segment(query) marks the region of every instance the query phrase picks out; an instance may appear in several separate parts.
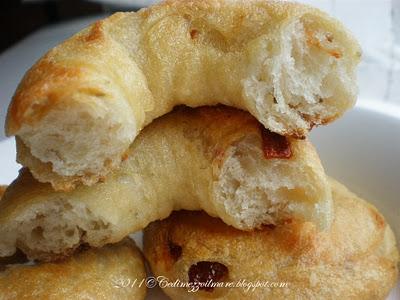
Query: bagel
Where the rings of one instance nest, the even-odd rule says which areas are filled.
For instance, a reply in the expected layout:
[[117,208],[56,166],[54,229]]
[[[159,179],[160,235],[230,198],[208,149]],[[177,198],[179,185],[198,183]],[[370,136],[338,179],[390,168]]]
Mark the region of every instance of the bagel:
[[[375,208],[350,192],[343,185],[331,180],[335,213],[334,221],[330,230],[325,232],[319,232],[310,222],[301,222],[294,220],[281,226],[267,226],[260,230],[249,232],[243,232],[226,225],[218,219],[209,216],[202,212],[175,211],[168,219],[150,224],[144,231],[144,253],[155,276],[164,287],[163,291],[172,299],[351,299],[370,300],[385,299],[397,281],[398,271],[397,267],[398,257],[394,236],[389,226]],[[233,287],[214,287],[207,280],[217,283],[234,283]],[[171,283],[177,282],[178,286],[170,287],[163,284],[167,281]],[[188,288],[178,288],[180,283],[192,285]],[[252,289],[259,282],[259,287]]]
[[13,264],[1,265],[0,278],[0,299],[6,299],[130,299],[145,300],[146,292],[146,285],[139,283],[146,278],[146,272],[142,255],[132,240],[126,240],[117,244],[104,246],[104,248],[84,250],[65,260],[57,262],[23,264],[24,260],[16,260]]
[[211,215],[220,217],[228,224],[243,230],[250,230],[266,223],[280,223],[294,216],[314,222],[321,230],[329,227],[332,215],[332,203],[330,186],[315,150],[309,141],[283,137],[265,130],[250,113],[227,107],[206,107],[194,109],[182,107],[156,120],[145,128],[130,148],[126,160],[102,182],[89,187],[82,184],[70,192],[54,191],[50,184],[40,183],[31,176],[27,169],[23,169],[19,176],[8,188],[0,204],[0,256],[12,255],[18,247],[31,258],[45,260],[55,257],[68,255],[82,243],[97,247],[120,240],[130,233],[141,230],[153,221],[165,218],[174,210],[205,210]]
[[[8,258],[0,259],[0,299],[118,299],[144,299],[146,294],[146,286],[138,284],[146,278],[146,274],[143,257],[140,251],[132,240],[126,239],[117,244],[105,246],[99,249],[82,249],[72,257],[65,260],[53,263],[40,263],[30,262],[20,253]],[[5,190],[0,187],[0,199]]]
[[[119,165],[130,145],[145,126],[171,110],[174,106],[183,104],[193,107],[222,104],[249,111],[268,129],[281,135],[303,138],[313,126],[328,123],[339,117],[354,104],[357,92],[356,81],[356,67],[360,60],[361,52],[357,42],[340,23],[319,10],[300,4],[261,0],[236,1],[226,0],[172,0],[136,12],[115,14],[88,27],[48,52],[25,75],[15,93],[9,108],[6,124],[6,133],[20,138],[34,158],[46,165],[56,174],[71,182],[81,182],[87,185],[94,184]],[[39,181],[52,183],[55,189],[61,188],[47,176],[43,176],[28,159],[19,154],[18,161],[28,168]]]
[[108,245],[101,248],[84,250],[63,261],[48,263],[31,263],[25,264],[26,260],[9,261],[5,264],[0,264],[0,299],[108,299],[145,299],[146,293],[146,285],[139,283],[146,278],[146,273],[142,255],[132,240],[126,240],[117,244]]

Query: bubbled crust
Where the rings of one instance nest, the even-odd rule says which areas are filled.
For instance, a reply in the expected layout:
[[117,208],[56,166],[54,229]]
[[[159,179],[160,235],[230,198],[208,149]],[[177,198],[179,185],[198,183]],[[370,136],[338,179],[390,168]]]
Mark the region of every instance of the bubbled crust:
[[[229,81],[245,70],[235,70],[233,63],[241,63],[246,60],[239,57],[231,57],[222,72],[215,70],[221,91],[217,92],[211,82],[212,77],[206,82],[200,77],[192,82],[191,88],[193,95],[187,95],[186,87],[170,86],[159,78],[170,74],[161,74],[157,66],[166,67],[157,59],[164,55],[163,60],[169,60],[202,58],[198,53],[207,50],[203,43],[208,43],[224,53],[234,52],[267,31],[266,25],[277,28],[286,22],[303,16],[315,18],[320,25],[330,29],[343,44],[343,55],[347,55],[358,62],[360,57],[359,45],[340,23],[319,10],[298,3],[260,0],[243,1],[209,0],[167,0],[160,4],[142,10],[137,13],[119,13],[95,23],[51,50],[28,71],[18,87],[10,105],[6,129],[8,135],[16,134],[23,124],[34,125],[51,109],[61,103],[69,104],[65,96],[81,88],[90,94],[102,93],[103,86],[87,86],[86,76],[101,79],[104,74],[117,81],[124,88],[128,88],[127,82],[123,82],[123,75],[134,71],[144,81],[140,83],[148,86],[149,90],[141,94],[143,103],[131,103],[133,107],[143,105],[142,110],[146,112],[146,123],[167,112],[176,104],[186,104],[195,106],[219,103],[227,104],[232,100],[232,105],[247,109],[241,98],[240,85]],[[195,39],[200,30],[209,26],[216,31],[210,37],[193,44],[193,41],[180,38],[178,44],[170,40],[177,30],[182,30],[179,17],[193,18],[199,30],[178,33]],[[281,134],[304,137],[307,133],[302,129],[285,129]],[[335,115],[325,120],[309,120],[310,126],[330,122],[339,116]],[[163,23],[164,17],[166,22],[164,31],[156,31],[157,22]],[[177,82],[188,83],[178,74],[173,74]],[[252,16],[252,22],[244,19],[246,15]],[[165,18],[170,15],[176,15],[176,18]],[[153,45],[154,39],[158,39],[158,43]],[[192,62],[193,67],[202,68]],[[195,71],[192,74],[205,75]],[[114,74],[118,70],[121,76]],[[208,65],[202,67],[207,71]],[[126,91],[127,96],[133,93]],[[172,72],[180,72],[178,68]],[[141,117],[137,122],[143,122]]]
[[[289,282],[289,286],[285,288],[257,289],[253,292],[244,292],[241,288],[225,289],[216,289],[212,292],[202,291],[195,293],[189,293],[184,289],[173,288],[164,290],[173,299],[239,299],[244,297],[251,299],[384,299],[396,282],[398,272],[397,267],[398,255],[393,234],[383,218],[375,208],[350,192],[343,185],[331,180],[335,209],[335,218],[331,230],[326,232],[318,232],[311,223],[294,221],[285,225],[276,227],[268,227],[252,232],[242,232],[226,225],[219,220],[208,216],[201,212],[176,212],[166,220],[153,223],[144,231],[144,252],[156,276],[166,276],[172,282],[178,279],[184,282],[188,282],[188,271],[190,267],[200,261],[220,262],[228,268],[229,274],[226,280],[235,282],[244,279],[251,281]],[[180,247],[180,255],[172,253],[171,246]]]
[[[70,143],[77,143],[71,152],[87,151],[84,161],[93,154],[93,163],[82,169],[76,166],[70,170],[76,176],[67,177],[69,173],[61,171],[66,169],[74,162],[65,158],[68,153],[63,153],[51,161],[53,169],[59,163],[58,175],[64,176],[64,186],[53,185],[55,189],[72,188],[75,181],[90,185],[100,180],[120,163],[129,145],[142,128],[177,105],[183,104],[194,107],[220,103],[249,111],[267,128],[282,135],[303,138],[313,126],[330,122],[339,117],[354,104],[357,89],[351,88],[338,98],[327,99],[326,105],[317,101],[308,105],[319,109],[296,109],[296,103],[283,107],[283,102],[266,111],[256,108],[260,103],[245,96],[243,81],[260,75],[251,68],[263,64],[257,60],[264,54],[260,42],[265,36],[279,40],[283,34],[280,30],[293,21],[300,19],[314,30],[320,28],[331,33],[340,46],[341,56],[333,55],[335,59],[346,60],[343,70],[352,74],[360,58],[360,47],[341,24],[320,11],[304,5],[284,2],[256,0],[247,1],[209,0],[171,0],[135,13],[119,13],[97,22],[51,50],[28,71],[16,91],[9,108],[6,129],[7,135],[16,135],[28,139],[40,132],[40,125],[51,128],[56,122],[44,122],[45,117],[56,111],[60,123],[71,118],[70,112],[77,107],[103,124],[102,118],[109,117],[109,123],[131,132],[116,140],[105,134],[104,145],[120,145],[109,157],[98,159],[95,154],[102,148],[88,149],[78,146],[94,137],[80,137]],[[49,163],[49,157],[42,153],[64,151],[50,145],[40,148],[44,144],[38,142],[31,150],[42,163]],[[35,169],[35,164],[26,159],[18,159],[33,171],[34,176],[42,182],[53,182],[50,176],[40,176],[41,168]],[[332,57],[332,52],[328,52],[311,38],[307,43],[320,54]],[[343,76],[335,84],[355,87],[353,75],[345,80]],[[102,132],[92,134],[99,126],[94,125],[87,135],[103,136]],[[96,169],[89,169],[98,161],[103,162]],[[288,111],[297,116],[289,122]],[[55,130],[58,134],[65,129],[61,126]],[[277,115],[269,120],[271,110]],[[129,120],[136,125],[128,126]],[[71,125],[67,123],[65,133]]]
[[[54,191],[50,184],[44,184],[35,180],[27,169],[23,169],[17,179],[10,185],[0,204],[0,252],[10,256],[18,247],[32,258],[46,260],[68,255],[83,242],[98,247],[108,243],[116,243],[129,233],[141,230],[153,221],[166,218],[174,210],[205,210],[209,215],[217,216],[236,228],[249,230],[268,222],[280,222],[286,218],[286,214],[296,214],[307,220],[312,220],[322,228],[328,228],[331,222],[332,211],[330,186],[315,150],[308,140],[287,139],[290,145],[291,157],[266,159],[261,152],[262,140],[262,130],[256,119],[244,111],[221,106],[192,109],[183,106],[156,120],[144,129],[132,145],[124,162],[102,182],[90,187],[81,185],[71,192]],[[226,177],[221,169],[230,165],[228,158],[241,145],[252,147],[247,149],[258,151],[252,158],[255,166],[232,184],[252,185],[248,193],[267,192],[261,198],[265,207],[269,208],[282,202],[283,206],[277,206],[277,213],[272,215],[269,210],[255,210],[254,215],[238,216],[240,212],[248,212],[235,197],[229,200],[223,192],[229,189],[216,189]],[[294,189],[301,187],[305,193],[300,195],[301,201],[292,193],[289,200],[285,194],[278,194],[275,202],[268,198],[270,188],[267,183],[276,188],[289,186]],[[58,240],[41,238],[33,234],[35,226],[41,226],[46,235],[64,236]],[[273,178],[266,178],[261,188],[257,181],[264,173]],[[227,210],[225,204],[229,205],[237,201],[239,209]],[[71,237],[65,235],[66,227],[76,233]],[[287,204],[294,206],[292,210],[286,210]],[[243,206],[250,204],[243,198]],[[100,224],[98,229],[91,224]],[[250,154],[240,154],[245,157]]]
[[50,263],[40,263],[32,265],[24,265],[18,264],[3,266],[0,272],[0,299],[7,299],[130,299],[144,299],[146,294],[146,287],[134,283],[140,282],[146,275],[143,258],[141,253],[132,240],[127,239],[117,244],[104,246],[104,248],[83,250],[72,257],[58,262]]
[[[108,28],[114,24],[121,16],[114,15],[109,18],[97,22],[52,49],[33,65],[25,75],[17,88],[9,107],[6,123],[6,134],[15,135],[24,125],[28,127],[34,126],[53,109],[68,109],[72,106],[87,103],[92,105],[94,111],[96,103],[89,96],[102,97],[108,97],[108,101],[118,101],[115,92],[120,89],[124,89],[123,94],[127,99],[135,96],[134,107],[138,106],[143,111],[149,110],[152,106],[146,102],[149,98],[145,91],[129,91],[129,85],[135,85],[136,81],[145,80],[136,65],[122,45],[118,44],[108,33]],[[144,115],[135,114],[141,110],[135,108],[132,118],[136,118],[137,122],[144,122]]]

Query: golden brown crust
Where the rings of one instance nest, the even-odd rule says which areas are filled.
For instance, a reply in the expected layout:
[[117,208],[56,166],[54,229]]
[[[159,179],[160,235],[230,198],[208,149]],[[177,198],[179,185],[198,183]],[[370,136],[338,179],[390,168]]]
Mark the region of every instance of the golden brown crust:
[[6,185],[0,185],[0,200],[3,195],[7,187]]
[[[181,299],[187,296],[193,299],[238,299],[242,297],[253,299],[384,299],[397,280],[397,272],[398,255],[393,234],[383,218],[375,208],[350,192],[337,182],[331,181],[334,197],[335,217],[331,230],[326,232],[318,232],[312,224],[293,220],[284,226],[268,227],[251,232],[243,232],[226,225],[218,219],[210,217],[201,212],[175,212],[168,219],[153,223],[144,231],[144,252],[156,276],[164,276],[172,282],[178,279],[186,283],[190,278],[187,271],[199,261],[219,262],[227,267],[229,273],[227,281],[237,282],[244,279],[250,282],[262,281],[277,282],[288,282],[288,287],[267,289],[259,288],[247,293],[240,288],[227,288],[189,293],[184,289],[173,288],[164,290],[173,299]],[[181,248],[179,257],[171,254],[170,244]]]
[[[183,104],[193,107],[220,103],[249,111],[267,128],[282,135],[304,138],[313,126],[327,123],[342,115],[355,101],[354,76],[360,53],[359,47],[354,39],[339,22],[316,9],[301,4],[260,0],[242,1],[214,0],[196,1],[167,1],[135,13],[118,13],[108,18],[98,21],[51,50],[29,70],[17,89],[9,108],[6,125],[6,134],[20,136],[32,154],[43,164],[50,163],[52,171],[64,178],[64,187],[71,188],[78,182],[91,185],[118,166],[129,145],[144,127],[158,117],[172,110],[174,106]],[[303,101],[296,98],[298,94],[318,94],[314,89],[318,82],[308,91],[289,91],[278,93],[275,86],[270,92],[265,92],[270,83],[262,81],[270,74],[259,66],[267,65],[266,61],[280,55],[267,53],[265,43],[279,44],[287,26],[298,22],[311,37],[305,44],[316,57],[320,54],[333,64],[344,61],[343,68],[348,74],[326,89],[333,95],[325,99],[326,106],[311,98],[295,109],[288,109]],[[102,124],[111,124],[101,129],[95,123],[88,134],[73,138],[63,136],[75,129],[68,121],[72,116],[79,115],[83,112],[82,120],[90,117]],[[328,41],[335,43],[334,50],[325,48],[315,37],[319,30],[330,33]],[[104,144],[120,146],[103,157],[95,157],[99,147]],[[32,174],[42,182],[51,182],[55,188],[60,188],[50,175],[39,177],[40,170]],[[293,95],[274,104],[269,98],[273,93]],[[91,150],[82,146],[85,142],[93,139],[99,144],[91,156]],[[58,135],[66,145],[74,144],[71,151],[50,139]],[[109,128],[114,125],[130,134],[114,135]],[[31,160],[22,160],[28,168],[34,169],[36,165]],[[342,83],[344,91],[336,95],[332,92]],[[50,122],[45,118],[52,118],[66,123],[57,127],[57,122]],[[260,89],[246,88],[248,80],[250,85],[261,85]],[[48,152],[58,153],[55,157],[49,158]],[[85,164],[81,163],[93,159],[92,163]]]
[[146,294],[146,287],[138,284],[146,275],[142,254],[133,241],[128,239],[117,244],[105,246],[99,249],[86,249],[65,260],[51,263],[20,264],[16,263],[0,266],[4,268],[0,270],[0,299],[81,299],[85,298],[102,299],[144,299]]
[[[58,65],[51,61],[51,54],[55,51],[53,50],[36,63],[25,76],[18,87],[9,108],[6,124],[6,131],[9,135],[19,130],[22,123],[32,125],[43,117],[53,107],[61,100],[60,93],[65,89],[70,89],[70,86],[74,86],[73,81],[79,81],[80,72],[78,68],[67,67]],[[38,101],[38,99],[46,99],[46,101]],[[51,89],[57,85],[57,90]]]
[[[37,182],[25,168],[9,188],[0,204],[0,256],[10,255],[19,247],[31,257],[43,260],[65,255],[83,243],[98,247],[107,243],[117,242],[130,233],[141,230],[153,221],[165,218],[174,210],[205,210],[208,214],[219,217],[229,224],[243,230],[250,230],[267,223],[279,223],[294,215],[316,223],[319,228],[329,228],[332,216],[330,187],[316,151],[309,141],[286,138],[291,151],[291,157],[265,159],[262,147],[262,132],[256,119],[247,112],[223,106],[195,108],[182,107],[156,120],[146,127],[131,146],[126,160],[102,182],[89,187],[81,185],[69,192],[54,191],[51,185]],[[250,200],[245,197],[249,194],[254,195]],[[44,231],[43,235],[37,235],[36,231]],[[47,240],[41,236],[54,236]]]

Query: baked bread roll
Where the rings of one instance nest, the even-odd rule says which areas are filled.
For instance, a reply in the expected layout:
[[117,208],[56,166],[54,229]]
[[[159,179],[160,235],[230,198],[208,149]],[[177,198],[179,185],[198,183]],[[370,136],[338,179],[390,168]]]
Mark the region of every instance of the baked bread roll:
[[[191,292],[186,288],[164,288],[163,291],[172,299],[336,299],[369,299],[373,300],[385,299],[395,284],[398,274],[398,256],[393,233],[383,218],[375,208],[350,192],[339,183],[332,181],[335,216],[331,229],[325,232],[318,232],[312,223],[293,220],[282,226],[268,226],[252,232],[243,232],[226,225],[218,219],[210,217],[203,212],[175,212],[168,219],[150,224],[144,231],[144,253],[156,277],[162,283],[166,277],[168,282],[191,283]],[[207,280],[220,284],[232,282],[234,287],[214,287]]]
[[104,248],[84,250],[65,260],[51,263],[32,263],[24,264],[25,261],[15,261],[11,264],[12,260],[0,265],[0,299],[106,299],[145,299],[146,293],[146,285],[140,282],[146,278],[146,273],[142,255],[132,240],[126,240],[117,244],[104,246]]
[[331,191],[325,174],[315,150],[308,141],[283,137],[265,130],[256,119],[246,112],[227,107],[204,107],[196,109],[181,108],[156,120],[145,128],[133,144],[120,168],[109,174],[105,181],[89,187],[82,185],[70,192],[54,191],[50,184],[39,183],[25,169],[9,187],[0,203],[0,256],[11,255],[18,247],[32,258],[45,260],[67,255],[82,243],[97,247],[120,240],[130,233],[141,230],[153,221],[165,218],[174,210],[204,210],[211,215],[219,217],[228,224],[243,230],[250,230],[265,224],[280,223],[294,216],[314,222],[320,229],[329,228],[332,214]]
[[[99,249],[88,249],[82,248],[72,257],[62,261],[51,263],[41,263],[29,262],[21,252],[11,257],[0,259],[0,299],[89,299],[144,299],[146,294],[145,284],[139,285],[140,282],[146,278],[146,274],[143,257],[140,251],[132,240],[126,239],[117,244],[105,246]],[[0,199],[4,190],[0,185]]]
[[[133,13],[119,13],[95,23],[51,50],[28,71],[16,91],[9,109],[6,127],[7,135],[17,135],[33,156],[66,180],[78,181],[88,185],[95,183],[120,163],[130,145],[142,129],[156,118],[170,111],[174,106],[182,104],[195,107],[220,103],[248,111],[268,129],[282,135],[303,138],[314,125],[325,124],[339,117],[354,104],[356,97],[356,67],[360,60],[360,48],[356,41],[339,22],[320,11],[304,5],[284,2],[260,0],[239,1],[219,0],[185,1],[173,0]],[[28,167],[39,181],[52,183],[51,178],[43,177],[31,160],[19,155],[18,161]]]
[[146,273],[142,255],[132,240],[127,240],[117,244],[104,246],[103,248],[82,250],[66,260],[50,263],[36,263],[28,262],[20,257],[16,259],[10,259],[4,262],[0,262],[0,299],[17,299],[90,299],[145,299],[146,293],[146,285],[140,282],[146,278]]

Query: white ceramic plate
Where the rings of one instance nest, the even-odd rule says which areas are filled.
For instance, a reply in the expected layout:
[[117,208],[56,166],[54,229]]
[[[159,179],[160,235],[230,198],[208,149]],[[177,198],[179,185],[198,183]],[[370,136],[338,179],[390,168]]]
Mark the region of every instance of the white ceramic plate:
[[[383,214],[395,232],[397,241],[400,241],[400,108],[387,105],[381,102],[370,102],[361,100],[356,108],[349,112],[341,119],[330,125],[315,129],[312,133],[312,139],[318,150],[322,161],[327,173],[347,185],[350,189],[375,205]],[[0,184],[8,184],[17,176],[18,166],[14,161],[15,157],[15,144],[11,138],[0,142]],[[149,294],[148,299],[166,299],[159,289],[152,289]],[[388,300],[400,299],[400,282],[393,291]],[[135,240],[141,245],[141,232],[134,235]]]

